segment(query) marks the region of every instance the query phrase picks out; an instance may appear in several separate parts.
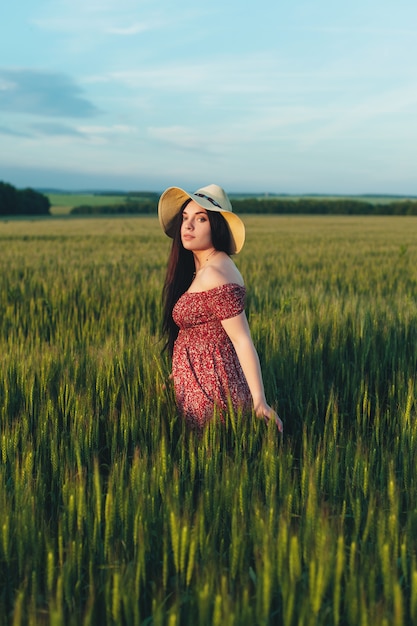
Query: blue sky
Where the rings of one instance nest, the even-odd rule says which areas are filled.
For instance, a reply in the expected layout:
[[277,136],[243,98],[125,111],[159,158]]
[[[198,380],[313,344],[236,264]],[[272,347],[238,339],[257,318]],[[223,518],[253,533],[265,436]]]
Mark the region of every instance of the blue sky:
[[160,191],[173,184],[191,190],[215,182],[231,192],[318,193],[362,194],[368,193],[417,195],[417,3],[413,0],[303,0],[258,0],[254,2],[218,0],[202,3],[189,0],[18,0],[3,9],[0,24],[0,179],[20,187],[55,187],[75,190],[92,188]]

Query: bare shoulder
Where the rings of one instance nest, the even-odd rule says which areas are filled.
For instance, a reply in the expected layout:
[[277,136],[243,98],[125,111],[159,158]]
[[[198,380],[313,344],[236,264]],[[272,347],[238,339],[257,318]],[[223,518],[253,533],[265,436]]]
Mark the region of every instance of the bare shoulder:
[[243,286],[244,284],[243,278],[238,269],[230,257],[225,253],[220,253],[213,262],[202,269],[197,276],[195,282],[195,286],[196,290],[208,290],[229,283],[234,283]]

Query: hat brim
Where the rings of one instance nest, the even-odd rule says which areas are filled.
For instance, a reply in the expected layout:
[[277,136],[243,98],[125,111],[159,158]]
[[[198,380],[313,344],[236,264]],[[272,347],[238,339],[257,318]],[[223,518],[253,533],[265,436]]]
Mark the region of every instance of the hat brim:
[[225,210],[212,204],[207,198],[195,195],[177,187],[170,187],[161,195],[158,205],[158,217],[161,227],[168,236],[174,238],[175,219],[184,203],[190,198],[200,206],[208,211],[212,211],[221,213],[227,223],[231,237],[231,254],[238,254],[241,250],[244,244],[245,238],[245,227],[241,219],[234,213],[230,210]]

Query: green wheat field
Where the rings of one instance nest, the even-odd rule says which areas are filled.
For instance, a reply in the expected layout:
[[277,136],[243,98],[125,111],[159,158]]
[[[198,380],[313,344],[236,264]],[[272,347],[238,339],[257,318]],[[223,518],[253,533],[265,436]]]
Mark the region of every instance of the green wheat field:
[[248,287],[247,314],[262,364],[267,397],[284,420],[284,436],[253,416],[230,415],[223,427],[213,422],[200,438],[184,429],[176,414],[167,358],[161,354],[161,292],[170,240],[160,231],[156,217],[52,219],[0,221],[0,624],[40,626],[274,626],[397,626],[417,623],[417,220],[405,217],[275,217],[247,216],[247,243],[236,261]]

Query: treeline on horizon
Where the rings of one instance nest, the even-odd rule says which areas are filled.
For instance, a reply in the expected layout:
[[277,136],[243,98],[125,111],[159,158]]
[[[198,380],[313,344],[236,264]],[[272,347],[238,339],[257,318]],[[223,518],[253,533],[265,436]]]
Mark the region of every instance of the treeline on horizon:
[[[405,215],[417,215],[417,200],[402,199],[383,203],[375,203],[362,200],[341,198],[301,198],[297,199],[285,198],[264,198],[248,197],[241,199],[232,199],[233,210],[239,214],[293,215]],[[72,208],[71,214],[76,215],[89,214],[156,214],[159,194],[143,193],[139,199],[135,199],[135,193],[128,194],[125,201],[109,205],[85,205]]]
[[[234,212],[241,214],[289,215],[410,215],[417,215],[417,199],[400,198],[389,202],[369,201],[355,198],[311,197],[270,196],[258,197],[243,193],[240,197],[231,197]],[[112,195],[120,197],[120,202],[116,201],[111,204],[98,204],[75,206],[70,211],[70,215],[91,215],[156,214],[160,193],[146,191],[126,192],[94,192],[95,197]],[[0,182],[0,216],[23,216],[46,215],[50,214],[51,203],[47,195],[31,188],[20,190],[9,183]]]
[[27,188],[22,190],[16,189],[13,185],[6,183],[0,181],[0,215],[7,216],[19,216],[46,215],[50,215],[50,201],[47,196],[30,188]]

